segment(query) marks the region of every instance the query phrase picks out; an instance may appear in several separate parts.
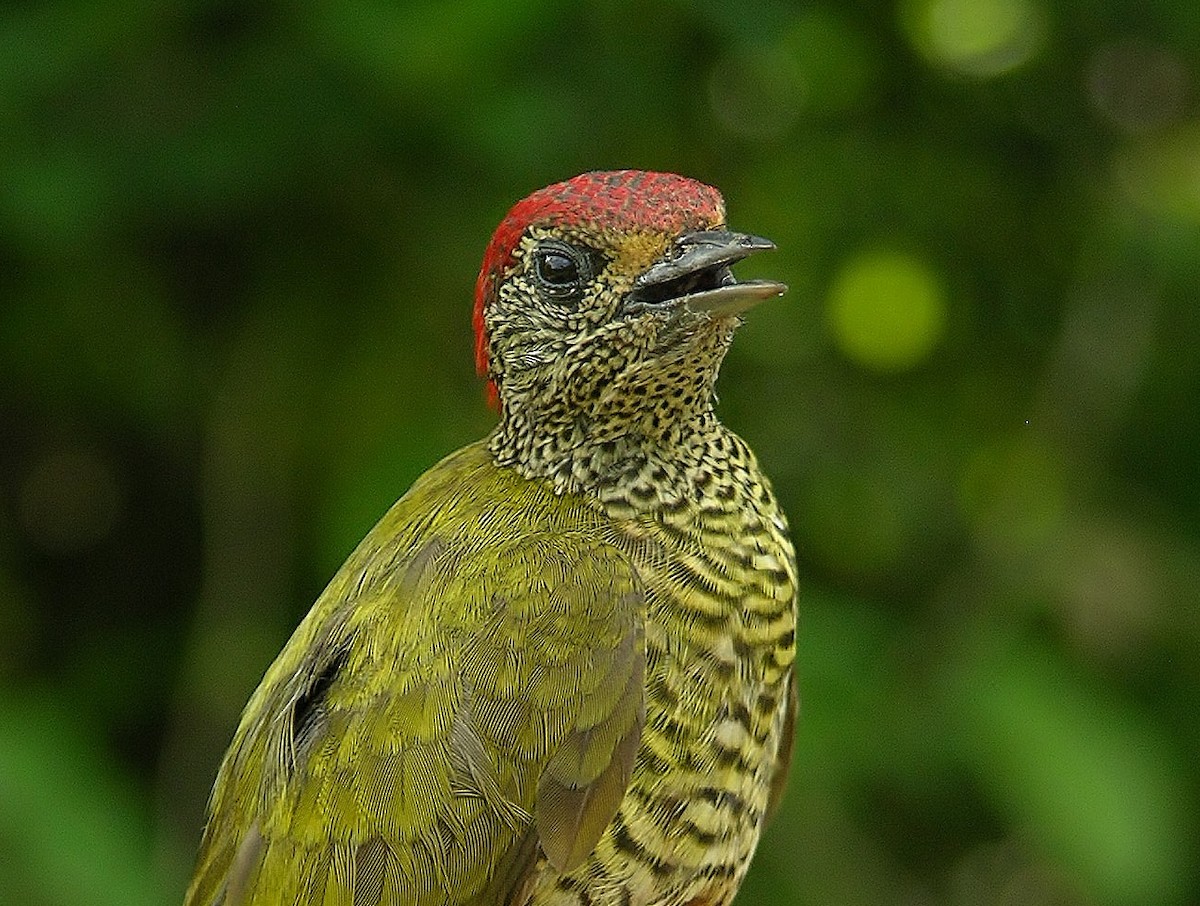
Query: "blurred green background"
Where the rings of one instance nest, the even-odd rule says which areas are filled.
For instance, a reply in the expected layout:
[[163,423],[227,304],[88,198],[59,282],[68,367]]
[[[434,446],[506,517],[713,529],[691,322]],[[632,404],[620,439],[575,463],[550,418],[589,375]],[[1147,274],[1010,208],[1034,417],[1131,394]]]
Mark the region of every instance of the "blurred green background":
[[792,788],[739,899],[739,904],[1184,904],[1200,902],[1200,417],[1200,7],[1190,0],[946,0],[755,3],[345,2],[243,4],[234,0],[56,0],[7,4],[0,14],[0,902],[38,906],[177,903],[183,893],[210,783],[244,701],[281,644],[356,540],[421,471],[492,423],[472,367],[469,315],[475,271],[493,225],[529,190],[587,169],[633,166],[685,172],[724,189],[733,225],[774,238],[781,249],[742,268],[789,281],[791,294],[752,313],[723,369],[721,414],[755,446],[792,519],[803,576],[800,658],[803,703]]

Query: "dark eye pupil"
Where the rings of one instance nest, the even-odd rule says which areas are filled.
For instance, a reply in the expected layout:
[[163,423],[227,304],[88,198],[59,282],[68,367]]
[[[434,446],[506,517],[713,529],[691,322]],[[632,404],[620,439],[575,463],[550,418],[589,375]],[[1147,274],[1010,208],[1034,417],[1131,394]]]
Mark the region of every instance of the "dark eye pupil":
[[539,276],[545,282],[552,285],[565,286],[575,282],[578,278],[578,270],[574,261],[567,255],[555,252],[547,252],[540,257],[538,263]]

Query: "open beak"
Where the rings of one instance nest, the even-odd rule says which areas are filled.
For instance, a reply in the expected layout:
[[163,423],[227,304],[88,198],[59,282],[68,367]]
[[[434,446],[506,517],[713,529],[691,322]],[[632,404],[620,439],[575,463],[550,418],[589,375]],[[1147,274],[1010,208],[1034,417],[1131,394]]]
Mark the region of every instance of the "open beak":
[[651,266],[637,278],[625,307],[628,312],[670,308],[681,305],[694,312],[703,312],[715,317],[736,316],[765,300],[782,295],[788,289],[784,283],[761,280],[738,282],[731,273],[731,265],[756,252],[775,248],[774,243],[761,237],[722,230],[711,230],[684,234],[677,239],[666,256]]

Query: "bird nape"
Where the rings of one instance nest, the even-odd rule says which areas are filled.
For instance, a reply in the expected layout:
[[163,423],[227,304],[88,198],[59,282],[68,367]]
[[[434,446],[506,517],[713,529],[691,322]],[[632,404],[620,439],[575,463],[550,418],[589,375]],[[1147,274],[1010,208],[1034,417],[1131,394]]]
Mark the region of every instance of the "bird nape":
[[722,195],[703,183],[663,172],[590,172],[535,192],[510,209],[487,248],[475,293],[476,358],[499,412],[490,435],[448,456],[418,479],[354,550],[274,661],[246,708],[214,784],[209,817],[186,902],[192,906],[264,904],[580,904],[726,904],[735,895],[786,780],[795,716],[794,643],[796,570],[785,519],[751,449],[714,414],[715,377],[744,310],[786,290],[779,282],[735,280],[730,266],[772,243],[726,229]]

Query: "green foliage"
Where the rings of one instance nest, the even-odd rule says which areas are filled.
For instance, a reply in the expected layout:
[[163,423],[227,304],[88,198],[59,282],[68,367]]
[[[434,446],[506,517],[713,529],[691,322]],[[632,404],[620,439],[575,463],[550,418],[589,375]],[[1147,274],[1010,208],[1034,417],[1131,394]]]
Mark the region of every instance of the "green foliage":
[[1200,307],[1200,14],[1193,4],[934,0],[821,4],[450,2],[267,4],[50,1],[0,12],[0,826],[0,890],[32,904],[176,902],[183,889],[213,773],[245,699],[301,614],[370,523],[432,462],[485,432],[490,420],[472,370],[469,314],[474,275],[492,226],[527,191],[586,169],[633,166],[682,171],[724,189],[733,225],[774,238],[781,251],[746,263],[745,272],[789,281],[791,294],[752,313],[723,371],[722,416],[751,441],[791,516],[802,561],[801,714],[793,785],[738,903],[1181,904],[1199,900],[1200,588]]

